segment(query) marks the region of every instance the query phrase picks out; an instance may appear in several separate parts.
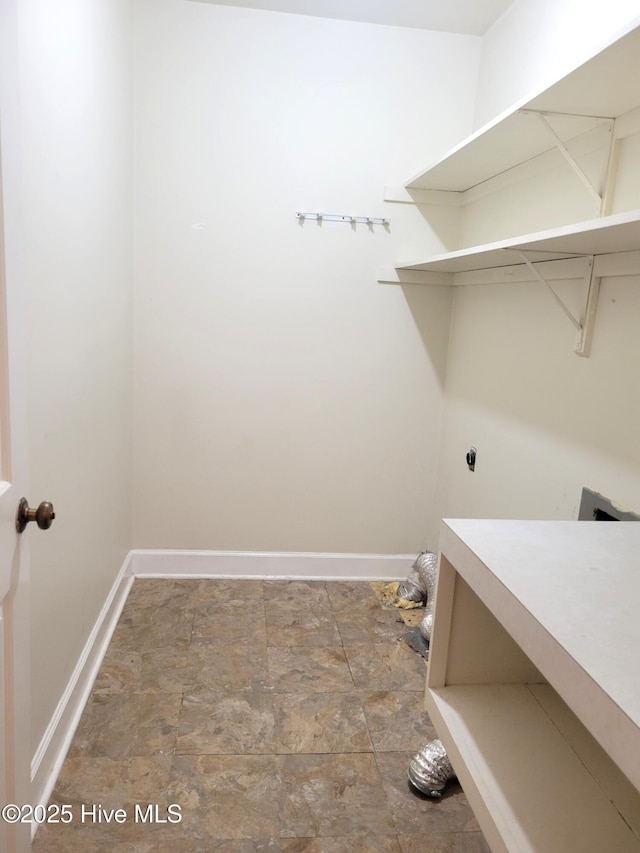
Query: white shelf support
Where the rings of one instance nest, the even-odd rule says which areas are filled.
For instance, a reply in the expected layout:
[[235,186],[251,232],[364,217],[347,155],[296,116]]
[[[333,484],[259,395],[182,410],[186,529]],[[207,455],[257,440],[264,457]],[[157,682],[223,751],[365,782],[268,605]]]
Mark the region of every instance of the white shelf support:
[[463,203],[463,193],[454,191],[431,190],[415,188],[384,186],[384,202],[418,205],[446,206],[451,207],[460,207]]
[[[523,110],[524,113],[532,113],[537,115],[559,151],[576,174],[587,190],[598,203],[600,211],[602,209],[603,199],[603,195],[600,190],[596,188],[577,162],[571,153],[550,124],[544,112]],[[611,163],[611,150],[613,135],[614,119],[603,119],[603,123],[608,124],[609,138],[609,142],[606,159],[607,164]]]
[[376,278],[378,283],[392,285],[404,285],[408,284],[417,285],[450,286],[453,282],[453,277],[452,273],[427,271],[384,267],[377,270]]
[[589,256],[588,261],[587,270],[585,274],[585,281],[587,288],[584,316],[577,345],[575,350],[576,354],[582,357],[588,357],[590,353],[591,343],[595,322],[601,279],[595,273],[594,256]]
[[600,208],[600,216],[605,216],[611,213],[611,209],[614,191],[614,185],[616,176],[618,161],[618,156],[620,147],[619,138],[616,136],[617,124],[616,120],[612,120],[611,124],[606,161],[604,165],[604,173],[602,179],[602,196]]
[[589,355],[595,320],[600,284],[600,278],[594,274],[594,256],[586,256],[586,268],[583,275],[586,292],[585,306],[582,320],[578,319],[563,301],[547,279],[542,274],[535,265],[522,250],[517,250],[524,263],[533,275],[546,286],[563,312],[578,332],[578,339],[575,351],[577,355],[585,357]]
[[546,286],[562,310],[576,329],[580,332],[582,331],[582,325],[565,304],[546,278],[540,273],[533,262],[529,259],[524,251],[516,249],[523,262],[535,277]]

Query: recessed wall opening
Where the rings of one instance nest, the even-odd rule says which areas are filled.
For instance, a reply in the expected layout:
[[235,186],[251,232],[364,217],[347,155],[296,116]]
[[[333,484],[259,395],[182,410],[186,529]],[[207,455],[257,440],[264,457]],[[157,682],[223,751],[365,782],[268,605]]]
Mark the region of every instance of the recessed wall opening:
[[640,515],[617,503],[597,492],[585,487],[583,487],[579,511],[578,520],[601,521],[640,521]]

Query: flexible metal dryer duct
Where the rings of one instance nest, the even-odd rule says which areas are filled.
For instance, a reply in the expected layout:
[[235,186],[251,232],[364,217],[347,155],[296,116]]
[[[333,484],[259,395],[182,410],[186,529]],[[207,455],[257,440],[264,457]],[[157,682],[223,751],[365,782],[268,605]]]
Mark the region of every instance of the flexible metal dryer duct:
[[433,618],[433,609],[438,568],[438,559],[435,553],[428,551],[424,551],[417,557],[407,578],[398,588],[397,594],[399,598],[411,601],[425,601],[425,612],[420,627],[420,632],[426,641],[430,642]]
[[447,782],[455,777],[455,773],[442,743],[438,738],[429,742],[413,756],[409,764],[408,775],[410,782],[420,791],[428,796],[439,797]]

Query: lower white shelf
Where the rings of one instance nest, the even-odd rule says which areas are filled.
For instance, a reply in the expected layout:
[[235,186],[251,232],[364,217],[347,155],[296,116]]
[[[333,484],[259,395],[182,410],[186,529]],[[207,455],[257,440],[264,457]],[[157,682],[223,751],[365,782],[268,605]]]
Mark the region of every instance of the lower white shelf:
[[442,740],[492,851],[562,853],[637,853],[640,849],[640,794],[626,779],[548,684],[481,684],[477,685],[454,685],[427,689],[426,698],[427,709]]
[[640,243],[640,209],[634,209],[569,225],[433,256],[426,259],[397,264],[396,269],[445,273],[456,273],[494,268],[525,263],[520,253],[525,252],[531,261],[540,262],[570,258],[583,255],[603,255],[635,251]]

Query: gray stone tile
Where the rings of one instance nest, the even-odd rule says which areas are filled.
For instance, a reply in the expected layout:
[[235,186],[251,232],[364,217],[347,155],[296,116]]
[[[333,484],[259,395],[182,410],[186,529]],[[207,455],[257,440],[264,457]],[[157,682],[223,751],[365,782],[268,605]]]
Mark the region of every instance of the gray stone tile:
[[360,698],[375,751],[396,751],[419,750],[429,741],[438,736],[427,713],[424,709],[424,691],[361,691]]
[[241,691],[250,690],[270,689],[269,670],[267,662],[267,650],[264,644],[236,646],[225,646],[207,639],[199,639],[192,642],[188,653],[185,677],[185,691],[193,690],[197,688],[214,689],[227,692],[233,690]]
[[392,643],[408,630],[399,611],[382,609],[377,602],[368,602],[357,609],[353,608],[337,611],[336,620],[339,629],[343,644],[347,646],[364,643],[369,644],[385,642]]
[[378,600],[371,582],[367,581],[326,581],[325,585],[331,604],[335,612],[343,611],[349,609],[356,612],[365,605],[378,605]]
[[466,797],[457,781],[450,781],[439,799],[424,796],[409,784],[406,770],[413,752],[377,752],[376,757],[377,763],[398,834],[464,833],[480,830]]
[[267,612],[276,613],[284,611],[313,610],[331,610],[330,600],[324,582],[317,581],[289,580],[287,581],[263,581],[263,588],[265,605]]
[[[172,756],[143,756],[121,761],[104,758],[83,757],[66,759],[50,801],[72,806],[73,822],[66,825],[47,825],[38,832],[38,845],[56,844],[59,851],[126,849],[125,844],[150,840],[166,826],[161,823],[157,824],[138,819],[144,816],[149,803],[154,807],[153,815],[166,820],[168,801],[167,796]],[[114,809],[124,810],[125,822],[106,821],[105,813]],[[170,832],[177,836],[176,825],[171,824]],[[142,809],[138,815],[136,807]],[[34,851],[40,850],[36,844]]]
[[142,664],[142,653],[138,650],[125,647],[110,645],[101,665],[92,689],[92,693],[111,693],[128,692],[132,690],[135,684],[139,682]]
[[211,644],[215,643],[221,645],[244,645],[265,644],[267,638],[264,608],[261,599],[253,602],[248,602],[246,606],[239,608],[227,602],[215,602],[196,606],[194,617],[192,636],[193,642],[204,638]]
[[341,645],[341,636],[332,611],[328,609],[317,610],[283,611],[275,613],[269,611],[266,615],[267,641],[270,646],[294,647],[298,648],[307,647],[325,647]]
[[402,853],[424,853],[428,851],[432,853],[492,853],[481,832],[472,832],[435,833],[407,835],[399,835],[398,839]]
[[128,595],[123,612],[128,615],[132,610],[149,607],[183,610],[189,606],[191,601],[191,589],[188,582],[164,579],[150,578],[136,578]]
[[177,649],[187,647],[190,640],[194,614],[192,609],[161,607],[146,604],[133,608],[125,608],[119,620],[111,640],[111,645],[118,648],[139,651],[172,646]]
[[282,782],[280,809],[280,837],[317,837],[373,834],[395,836],[395,829],[373,755],[369,753],[356,754],[310,755],[289,755],[276,757],[276,767]]
[[188,648],[187,644],[179,644],[178,649],[172,646],[155,648],[144,651],[133,651],[116,645],[109,648],[98,673],[92,693],[123,693],[127,692],[144,693],[149,692],[172,693],[181,693],[184,685]]
[[240,578],[229,578],[227,579],[198,579],[186,581],[182,581],[178,583],[189,583],[191,600],[196,604],[208,603],[237,609],[241,611],[256,605],[263,600],[263,581]]
[[133,683],[133,691],[143,693],[182,693],[185,684],[188,648],[181,645],[177,648],[169,646],[141,652],[140,669],[138,677]]
[[180,838],[165,842],[157,841],[148,846],[139,846],[131,853],[278,853],[282,850],[279,839],[268,838],[255,840],[247,838],[241,839],[219,839],[211,838],[205,841],[190,839]]
[[372,745],[360,699],[355,693],[310,693],[302,694],[276,693],[273,698],[274,704],[278,753],[340,753],[372,751]]
[[124,760],[137,755],[159,755],[172,753],[175,745],[182,695],[153,693],[146,694],[128,693],[97,694],[90,696],[68,753],[68,757],[80,757],[109,758],[115,760]]
[[175,754],[273,754],[276,750],[274,715],[271,694],[263,691],[228,692],[222,693],[216,690],[201,689],[184,694]]
[[336,691],[351,691],[354,685],[344,651],[341,647],[324,648],[312,647],[300,649],[281,647],[268,647],[267,652],[271,682],[276,692],[299,693],[319,692],[326,693]]
[[395,836],[356,835],[337,837],[280,839],[280,848],[283,853],[401,853],[398,841]]
[[369,644],[345,645],[344,649],[356,687],[366,690],[381,690],[424,691],[426,682],[426,665],[424,659],[402,643],[393,642]]
[[274,756],[248,755],[241,756],[231,755],[210,756],[178,755],[173,760],[169,790],[169,801],[181,804],[184,818],[180,831],[184,837],[202,840],[218,839],[277,838],[279,834],[278,816],[279,782]]

